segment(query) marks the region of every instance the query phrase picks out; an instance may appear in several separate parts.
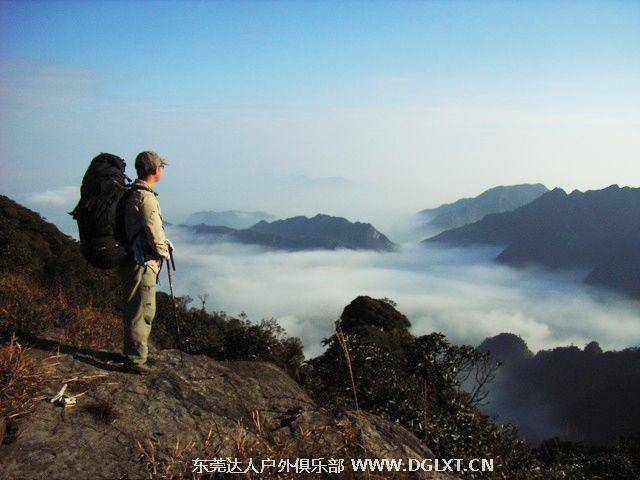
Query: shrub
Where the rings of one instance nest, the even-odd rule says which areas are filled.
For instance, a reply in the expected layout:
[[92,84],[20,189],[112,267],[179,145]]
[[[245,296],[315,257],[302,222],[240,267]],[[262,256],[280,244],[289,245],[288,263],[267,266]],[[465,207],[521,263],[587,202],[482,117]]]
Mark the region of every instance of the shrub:
[[[189,307],[190,297],[177,297],[176,302],[176,313],[179,324],[182,342],[181,348],[187,353],[208,355],[218,360],[247,360],[270,361],[287,371],[294,379],[298,377],[299,368],[304,357],[300,340],[296,337],[286,337],[284,330],[275,319],[263,319],[257,323],[251,322],[244,313],[237,318],[232,317],[223,312],[209,312],[199,308]],[[173,309],[170,296],[162,292],[157,293],[157,310],[151,335],[156,344],[162,348],[178,348]]]
[[636,435],[621,436],[616,443],[611,446],[597,446],[565,441],[556,438],[545,441],[536,451],[536,455],[544,467],[543,473],[545,480],[559,480],[563,479],[580,480],[610,480],[635,479],[640,478],[640,436]]
[[[463,473],[464,478],[501,478],[507,472],[510,479],[529,478],[541,468],[531,452],[517,436],[515,427],[495,423],[476,408],[477,395],[463,391],[460,387],[464,375],[471,372],[490,375],[488,356],[469,346],[459,346],[449,343],[444,335],[436,333],[415,338],[399,331],[395,340],[390,339],[394,334],[387,332],[385,341],[381,341],[375,330],[360,329],[343,336],[351,366],[347,365],[346,356],[340,344],[338,332],[322,342],[329,347],[322,355],[304,363],[301,375],[302,383],[321,405],[338,411],[345,408],[355,408],[355,395],[360,408],[399,423],[425,441],[438,458],[493,458],[496,471],[493,477],[471,472]],[[350,376],[349,369],[353,372],[353,382]],[[477,387],[482,388],[482,380]],[[354,397],[353,383],[356,389]]]

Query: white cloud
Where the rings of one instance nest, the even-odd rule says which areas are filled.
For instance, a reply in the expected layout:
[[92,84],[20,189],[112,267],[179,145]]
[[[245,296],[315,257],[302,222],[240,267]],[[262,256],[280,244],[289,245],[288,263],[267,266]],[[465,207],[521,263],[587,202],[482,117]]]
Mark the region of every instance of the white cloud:
[[47,207],[48,206],[58,207],[67,206],[71,206],[79,200],[80,196],[80,188],[75,186],[67,186],[61,188],[34,193],[27,196],[27,202],[35,205]]
[[533,351],[572,343],[581,346],[591,340],[597,340],[604,349],[618,349],[640,343],[640,317],[635,306],[625,299],[584,286],[576,280],[577,274],[555,275],[535,270],[517,270],[492,263],[495,249],[444,250],[405,245],[400,252],[380,253],[361,251],[311,251],[290,253],[267,251],[254,247],[235,245],[192,245],[174,229],[171,233],[177,240],[179,269],[175,274],[178,294],[210,293],[208,308],[234,314],[245,311],[253,321],[274,316],[289,334],[301,337],[307,358],[322,352],[321,339],[332,334],[333,323],[346,305],[358,295],[393,298],[398,304],[398,309],[411,320],[413,334],[420,335],[442,330],[453,342],[477,344],[487,337],[506,331],[521,335]]

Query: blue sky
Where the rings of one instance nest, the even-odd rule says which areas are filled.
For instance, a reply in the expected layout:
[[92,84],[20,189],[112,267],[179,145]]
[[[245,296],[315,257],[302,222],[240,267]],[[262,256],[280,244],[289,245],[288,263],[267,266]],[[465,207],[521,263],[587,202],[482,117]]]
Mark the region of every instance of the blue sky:
[[[640,120],[640,2],[542,2],[460,2],[55,2],[4,2],[0,4],[0,116],[0,190],[55,219],[69,205],[89,159],[100,151],[112,151],[132,161],[138,151],[152,148],[175,161],[158,189],[169,213],[177,222],[192,211],[206,209],[266,210],[280,216],[323,212],[377,222],[480,192],[494,185],[533,182],[570,189],[600,188],[613,183],[637,186]],[[325,178],[341,177],[338,188]]]
[[146,2],[55,2],[51,3],[29,2],[11,3],[3,6],[3,60],[29,60],[95,71],[105,83],[103,94],[159,99],[194,106],[203,101],[214,106],[299,105],[324,106],[325,95],[333,95],[333,105],[371,104],[372,99],[359,90],[363,79],[380,78],[410,79],[431,86],[410,92],[411,100],[427,100],[493,90],[496,94],[518,95],[520,81],[530,88],[544,88],[548,82],[570,82],[583,87],[596,86],[603,78],[623,82],[629,89],[640,72],[640,59],[634,51],[640,42],[640,7],[637,2],[479,2]]

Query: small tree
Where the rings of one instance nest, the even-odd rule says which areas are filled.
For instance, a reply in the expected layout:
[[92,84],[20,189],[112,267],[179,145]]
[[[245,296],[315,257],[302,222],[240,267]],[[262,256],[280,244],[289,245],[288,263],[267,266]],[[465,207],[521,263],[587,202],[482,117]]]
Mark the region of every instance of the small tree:
[[198,295],[198,299],[201,301],[202,307],[202,311],[205,311],[206,301],[208,300],[209,296],[209,294],[207,293],[203,293]]

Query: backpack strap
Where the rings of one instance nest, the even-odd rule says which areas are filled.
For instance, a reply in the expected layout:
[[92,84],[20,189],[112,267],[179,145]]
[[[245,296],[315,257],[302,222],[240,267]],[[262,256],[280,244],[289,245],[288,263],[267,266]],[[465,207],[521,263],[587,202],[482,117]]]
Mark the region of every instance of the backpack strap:
[[153,191],[153,189],[147,185],[139,184],[141,183],[135,183],[135,182],[130,185],[130,189],[135,190],[139,190],[148,191],[157,195],[157,193]]
[[[151,247],[147,247],[146,236],[144,233],[144,228],[138,224],[137,226],[138,228],[136,232],[130,237],[132,238],[127,238],[129,244],[134,251],[134,257],[136,253],[141,253]],[[128,197],[136,190],[143,191],[149,191],[155,193],[144,185],[134,183],[129,186],[128,190],[125,195]],[[142,236],[142,242],[143,246],[141,252],[135,252],[136,248],[133,247],[136,243],[141,241],[140,236]],[[151,250],[147,250],[151,253]],[[141,265],[145,264],[143,262]]]

